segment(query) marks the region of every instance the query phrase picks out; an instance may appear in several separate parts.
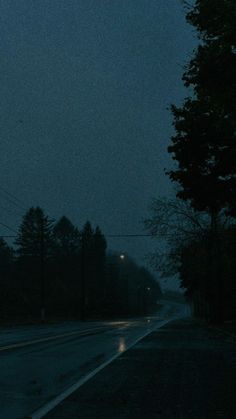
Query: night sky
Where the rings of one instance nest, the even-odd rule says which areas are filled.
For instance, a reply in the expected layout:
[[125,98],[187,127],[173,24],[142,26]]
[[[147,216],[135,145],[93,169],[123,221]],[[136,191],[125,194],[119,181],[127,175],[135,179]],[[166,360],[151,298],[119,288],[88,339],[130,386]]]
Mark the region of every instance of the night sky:
[[[196,42],[192,28],[185,22],[183,6],[180,0],[0,0],[1,108],[1,163],[0,168],[1,186],[22,201],[24,207],[40,205],[53,219],[65,214],[80,228],[88,218],[94,225],[99,224],[104,234],[132,234],[143,233],[142,218],[147,215],[147,207],[152,197],[171,195],[173,187],[163,171],[172,164],[166,150],[172,132],[171,115],[167,107],[172,103],[180,103],[187,94],[181,80],[184,65],[190,57]],[[153,247],[153,242],[147,238],[131,239],[109,239],[109,248],[126,251],[142,264],[143,258]],[[18,229],[23,211],[9,200],[4,192],[0,190],[0,221]],[[12,234],[6,228],[1,227],[1,234]]]

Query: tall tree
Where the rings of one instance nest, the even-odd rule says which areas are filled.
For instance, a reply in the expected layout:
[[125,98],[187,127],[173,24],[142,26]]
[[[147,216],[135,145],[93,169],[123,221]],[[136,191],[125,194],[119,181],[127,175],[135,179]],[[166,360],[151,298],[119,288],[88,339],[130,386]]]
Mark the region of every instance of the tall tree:
[[50,308],[59,315],[78,316],[80,303],[79,299],[80,293],[80,271],[81,263],[80,259],[81,251],[81,236],[78,230],[67,217],[63,216],[59,220],[54,226],[53,231],[53,256],[51,266],[51,279],[50,283],[51,287],[51,301]]
[[216,312],[220,321],[222,306],[221,298],[224,284],[222,273],[222,252],[219,233],[219,215],[223,212],[236,216],[236,23],[236,3],[231,0],[197,0],[187,13],[187,21],[197,29],[200,41],[199,46],[186,68],[183,78],[186,86],[190,86],[193,95],[186,99],[182,107],[171,106],[174,119],[175,134],[172,138],[172,144],[168,149],[177,163],[177,167],[169,173],[171,180],[178,182],[181,188],[177,195],[182,199],[190,201],[193,208],[201,211],[205,211],[211,215],[211,239],[208,246],[210,266],[209,280],[213,285],[213,279],[216,287],[214,306],[217,308]]
[[93,296],[94,302],[93,304],[97,312],[101,312],[105,296],[105,285],[106,263],[106,253],[107,243],[105,237],[102,232],[98,225],[94,231],[93,242],[93,264],[94,268],[93,275]]
[[5,276],[9,271],[10,270],[13,263],[14,258],[14,254],[13,250],[7,243],[3,238],[0,238],[0,277]]
[[234,0],[197,0],[194,6],[187,14],[187,21],[197,29],[201,43],[198,48],[195,55],[188,65],[187,70],[183,78],[187,86],[192,85],[198,95],[210,96],[223,107],[229,118],[231,114],[236,114],[236,98],[235,91],[236,87],[235,83],[236,63],[236,5]]
[[105,278],[106,241],[99,227],[94,230],[88,220],[84,226],[82,233],[82,261],[81,259],[82,267],[82,294],[84,294],[85,305],[86,311],[94,314],[94,315],[102,313],[102,302],[104,294]]
[[93,285],[93,270],[94,272],[93,265],[93,240],[94,232],[90,222],[88,220],[84,226],[82,230],[81,237],[81,276],[80,280],[81,284],[81,315],[82,321],[89,312],[90,312],[92,307]]
[[171,180],[178,182],[181,188],[177,195],[182,199],[189,200],[194,208],[201,211],[206,211],[212,214],[218,214],[223,208],[232,211],[236,196],[236,168],[235,123],[224,117],[224,113],[215,104],[204,98],[192,99],[188,98],[181,109],[172,105],[172,111],[174,118],[174,124],[176,135],[172,137],[172,145],[167,149],[173,155],[173,159],[177,161],[178,168],[169,172]]
[[[23,218],[22,222],[19,229],[18,235],[16,240],[17,250],[19,257],[37,259],[41,257],[42,249],[45,256],[49,256],[52,246],[52,222],[49,218],[40,207],[31,207],[26,213]],[[41,248],[43,243],[43,249]]]
[[31,207],[26,213],[20,226],[18,236],[16,240],[18,259],[17,259],[19,275],[20,275],[22,284],[23,292],[28,311],[33,315],[37,315],[40,309],[41,315],[41,320],[44,321],[45,313],[45,295],[46,277],[47,273],[46,268],[47,267],[46,262],[51,255],[52,249],[52,222],[40,207]]
[[4,239],[0,238],[0,319],[8,316],[9,312],[14,312],[15,308],[16,298],[16,290],[11,280],[12,279],[14,258],[14,253],[12,248],[8,246],[8,245]]
[[53,235],[55,252],[59,255],[64,257],[68,256],[69,257],[74,255],[79,252],[81,238],[80,240],[80,233],[78,230],[66,216],[63,216],[55,225],[53,229]]
[[189,199],[195,208],[216,214],[223,208],[235,213],[236,187],[236,54],[236,6],[233,0],[196,0],[195,4],[187,14],[187,20],[197,29],[201,42],[193,58],[187,66],[183,79],[186,85],[193,88],[195,97],[187,99],[182,107],[172,106],[176,134],[172,139],[172,144],[168,149],[178,164],[178,168],[169,172],[170,178],[180,184],[182,189],[177,195],[183,199]]

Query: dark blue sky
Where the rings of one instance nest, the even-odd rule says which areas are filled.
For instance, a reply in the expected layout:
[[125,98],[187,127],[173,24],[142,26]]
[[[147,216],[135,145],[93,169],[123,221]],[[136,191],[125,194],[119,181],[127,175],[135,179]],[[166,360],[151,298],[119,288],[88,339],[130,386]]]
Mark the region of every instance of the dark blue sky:
[[[196,41],[191,28],[185,22],[181,0],[0,0],[1,106],[1,154],[0,174],[2,186],[23,201],[25,206],[41,205],[50,216],[57,218],[65,214],[80,227],[88,219],[97,224],[108,234],[143,233],[141,220],[147,213],[147,206],[152,196],[163,196],[171,194],[172,186],[164,174],[164,167],[170,167],[171,161],[166,151],[172,131],[170,112],[166,109],[170,103],[180,103],[186,94],[181,81],[184,63],[188,60]],[[109,240],[110,247],[129,252],[141,263],[144,255],[153,248],[153,243],[147,239]],[[15,227],[19,226],[21,211],[4,198],[4,193],[0,191],[1,203],[1,221]],[[2,227],[1,234],[9,233]]]

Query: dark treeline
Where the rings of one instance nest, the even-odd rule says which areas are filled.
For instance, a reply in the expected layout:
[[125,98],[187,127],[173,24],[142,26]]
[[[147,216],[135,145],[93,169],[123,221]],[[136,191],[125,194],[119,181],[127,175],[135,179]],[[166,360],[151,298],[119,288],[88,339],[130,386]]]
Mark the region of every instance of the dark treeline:
[[0,238],[0,280],[1,284],[0,305],[0,317],[3,321],[14,320],[30,321],[41,318],[51,319],[74,318],[79,319],[142,315],[148,314],[157,308],[157,300],[161,294],[159,285],[147,270],[139,267],[127,256],[121,258],[119,254],[107,254],[107,242],[99,227],[94,229],[88,221],[81,230],[74,226],[70,220],[64,216],[58,221],[54,222],[45,214],[41,208],[36,208],[30,208],[24,216],[13,248],[8,245],[4,240]]

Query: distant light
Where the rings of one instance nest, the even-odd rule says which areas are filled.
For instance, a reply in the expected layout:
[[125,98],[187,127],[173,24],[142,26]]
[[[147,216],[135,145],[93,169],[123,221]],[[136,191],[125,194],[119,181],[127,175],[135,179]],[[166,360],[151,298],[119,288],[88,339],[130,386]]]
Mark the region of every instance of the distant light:
[[125,259],[125,255],[123,254],[121,254],[120,257],[120,259],[124,260]]
[[147,290],[150,291],[150,287],[147,287]]

